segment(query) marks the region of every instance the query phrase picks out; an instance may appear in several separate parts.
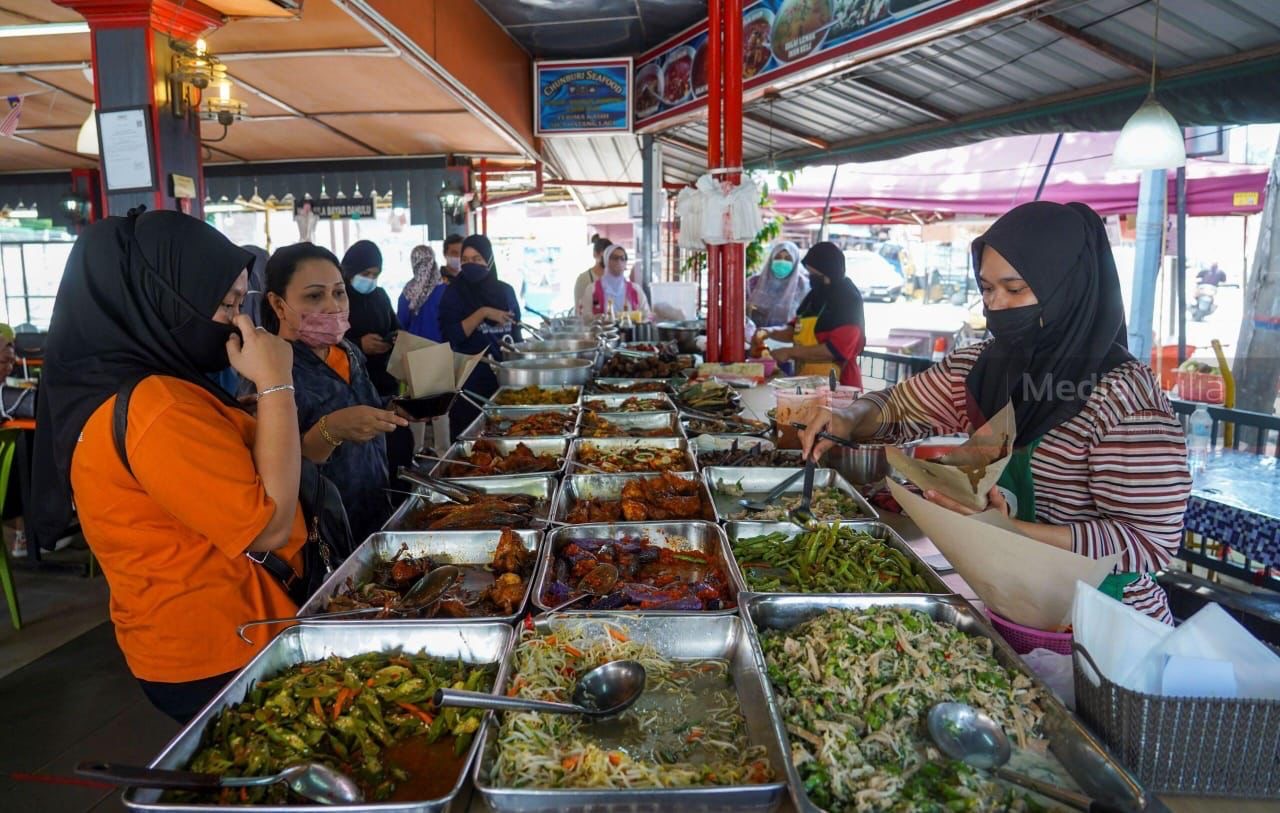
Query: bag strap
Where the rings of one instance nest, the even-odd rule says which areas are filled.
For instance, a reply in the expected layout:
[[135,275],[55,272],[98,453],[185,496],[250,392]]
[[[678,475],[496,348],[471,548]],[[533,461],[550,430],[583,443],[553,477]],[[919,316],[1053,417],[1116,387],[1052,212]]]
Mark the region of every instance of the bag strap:
[[[126,471],[137,480],[128,458],[126,443],[129,409],[132,395],[140,380],[124,382],[118,390],[113,411],[112,429],[114,445],[118,456]],[[281,585],[289,595],[300,578],[283,558],[272,552],[257,553],[246,551],[245,556],[265,568]]]

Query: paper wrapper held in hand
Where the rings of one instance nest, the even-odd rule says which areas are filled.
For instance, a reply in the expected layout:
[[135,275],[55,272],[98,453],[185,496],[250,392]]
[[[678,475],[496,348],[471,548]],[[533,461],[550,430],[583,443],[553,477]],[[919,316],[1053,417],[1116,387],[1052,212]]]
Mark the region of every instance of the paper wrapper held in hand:
[[986,605],[1001,616],[1015,623],[1041,630],[1056,631],[1070,623],[1070,616],[1077,580],[1096,587],[1110,573],[1119,559],[1119,554],[1093,559],[1047,545],[1013,531],[1013,525],[1001,514],[995,510],[972,516],[965,516],[930,502],[890,480],[889,487],[894,497]]
[[891,446],[886,449],[887,460],[894,469],[924,491],[933,490],[974,510],[981,511],[987,509],[989,492],[999,479],[1008,463],[1016,431],[1013,407],[1007,405],[959,447],[936,460],[918,460]]
[[454,352],[449,344],[436,343],[401,330],[397,335],[396,341],[388,361],[388,371],[392,376],[409,385],[410,397],[418,398],[461,390],[483,354],[469,355]]

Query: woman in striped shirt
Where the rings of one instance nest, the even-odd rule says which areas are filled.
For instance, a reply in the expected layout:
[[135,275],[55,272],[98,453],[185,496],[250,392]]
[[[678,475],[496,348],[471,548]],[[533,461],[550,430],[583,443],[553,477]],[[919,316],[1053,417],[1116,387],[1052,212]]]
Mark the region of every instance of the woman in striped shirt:
[[[1171,623],[1167,598],[1152,576],[1178,551],[1190,485],[1183,430],[1152,372],[1129,354],[1119,283],[1103,221],[1086,205],[1035,202],[1012,209],[972,245],[973,257],[992,340],[956,350],[929,370],[890,389],[869,394],[830,417],[834,433],[855,439],[900,442],[930,435],[974,431],[1008,403],[1014,406],[1017,429],[1013,457],[990,497],[992,506],[1007,512],[1023,534],[1039,542],[1094,558],[1120,553],[1118,568],[1099,589],[1160,620]],[[828,420],[816,420],[803,437],[807,450]],[[929,491],[926,497],[955,511],[972,513],[943,496]],[[818,455],[830,444],[818,443]]]

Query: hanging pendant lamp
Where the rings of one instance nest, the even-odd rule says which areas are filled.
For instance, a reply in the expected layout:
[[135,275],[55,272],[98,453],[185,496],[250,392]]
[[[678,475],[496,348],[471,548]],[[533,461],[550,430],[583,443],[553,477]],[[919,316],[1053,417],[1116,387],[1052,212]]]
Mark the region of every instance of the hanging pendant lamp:
[[1127,121],[1121,131],[1113,150],[1112,169],[1145,170],[1174,169],[1186,165],[1186,150],[1183,130],[1165,107],[1157,100],[1155,93],[1160,6],[1160,0],[1156,0],[1151,77],[1148,95],[1138,109]]

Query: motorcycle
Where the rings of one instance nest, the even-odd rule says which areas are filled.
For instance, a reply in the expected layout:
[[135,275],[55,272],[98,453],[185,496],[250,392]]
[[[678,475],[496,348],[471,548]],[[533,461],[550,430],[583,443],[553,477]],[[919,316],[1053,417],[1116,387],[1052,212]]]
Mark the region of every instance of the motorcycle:
[[1193,321],[1201,322],[1209,315],[1216,311],[1216,299],[1219,285],[1207,283],[1197,284],[1195,301],[1191,307],[1191,314]]

